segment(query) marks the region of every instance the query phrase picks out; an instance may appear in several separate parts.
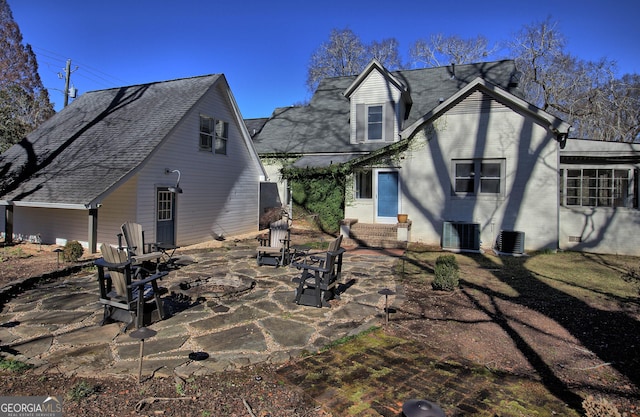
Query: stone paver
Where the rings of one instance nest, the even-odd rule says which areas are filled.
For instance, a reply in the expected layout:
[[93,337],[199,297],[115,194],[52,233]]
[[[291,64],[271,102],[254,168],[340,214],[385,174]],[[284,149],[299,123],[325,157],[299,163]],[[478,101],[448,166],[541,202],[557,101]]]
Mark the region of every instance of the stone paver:
[[[295,285],[292,280],[300,271],[290,267],[276,268],[256,265],[253,241],[230,242],[224,247],[189,253],[188,257],[195,262],[186,262],[163,279],[161,285],[169,289],[173,296],[165,295],[165,310],[171,314],[167,319],[148,325],[158,333],[144,342],[144,373],[162,376],[176,374],[182,377],[206,374],[262,362],[282,363],[307,352],[315,351],[334,340],[357,333],[384,322],[384,297],[377,293],[381,288],[390,288],[398,294],[389,297],[389,305],[402,303],[403,297],[393,278],[393,267],[398,258],[382,252],[353,250],[345,253],[339,300],[332,302],[332,308],[319,308],[296,305],[293,300]],[[137,375],[140,341],[122,332],[123,324],[117,323],[100,326],[103,314],[102,306],[98,302],[98,290],[95,276],[91,274],[62,277],[54,282],[24,292],[5,303],[0,314],[0,344],[5,356],[31,363],[45,371],[49,369],[70,374]],[[209,358],[201,361],[191,360],[188,355],[193,352],[206,352]]]

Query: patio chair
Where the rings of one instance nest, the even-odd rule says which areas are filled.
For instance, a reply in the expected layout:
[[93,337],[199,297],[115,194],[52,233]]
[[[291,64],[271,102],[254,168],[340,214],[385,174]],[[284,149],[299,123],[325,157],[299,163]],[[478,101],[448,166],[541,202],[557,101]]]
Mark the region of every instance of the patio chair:
[[295,292],[295,300],[296,304],[319,307],[330,307],[329,300],[337,298],[336,289],[341,276],[342,260],[345,249],[341,247],[342,236],[340,236],[330,243],[329,249],[324,256],[312,255],[308,264],[304,263],[295,263],[291,264],[302,271],[300,277],[297,277],[293,280],[299,284]]
[[291,256],[290,249],[290,226],[287,218],[283,218],[270,224],[270,228],[267,237],[258,237],[259,245],[257,248],[257,261],[258,265],[272,265],[277,267],[287,265],[290,261]]
[[[118,244],[120,249],[125,249],[130,259],[134,265],[141,265],[150,272],[152,269],[158,270],[160,265],[160,261],[164,253],[158,249],[158,243],[145,243],[144,232],[140,224],[131,222],[127,222],[121,225],[122,234],[118,234]],[[124,236],[125,246],[122,245],[122,239]]]
[[167,290],[158,286],[157,281],[168,273],[162,272],[146,276],[142,270],[133,266],[127,254],[123,251],[110,245],[102,244],[101,249],[102,257],[94,262],[98,269],[98,278],[100,294],[99,302],[104,306],[103,325],[109,320],[125,322],[124,332],[134,323],[138,329],[144,325],[144,319],[145,305],[150,301],[154,301],[160,321],[164,318],[161,296]]

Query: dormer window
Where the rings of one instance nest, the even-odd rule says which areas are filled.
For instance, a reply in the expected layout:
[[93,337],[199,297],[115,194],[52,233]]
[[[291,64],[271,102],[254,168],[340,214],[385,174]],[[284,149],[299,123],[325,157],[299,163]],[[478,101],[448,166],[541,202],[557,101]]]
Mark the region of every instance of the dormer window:
[[377,105],[373,106],[369,106],[367,110],[367,140],[382,140],[383,130],[383,109],[382,105]]
[[383,141],[390,142],[394,141],[395,102],[388,102],[381,104],[356,104],[355,108],[356,112],[356,123],[355,130],[352,130],[352,134],[355,134],[354,143],[375,142]]

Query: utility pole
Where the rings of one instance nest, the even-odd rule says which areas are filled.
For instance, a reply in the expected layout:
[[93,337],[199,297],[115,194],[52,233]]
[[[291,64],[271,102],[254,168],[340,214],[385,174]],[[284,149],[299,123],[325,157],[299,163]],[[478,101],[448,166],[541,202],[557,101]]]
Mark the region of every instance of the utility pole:
[[[66,60],[65,77],[64,100],[64,107],[68,106],[68,102],[70,94],[70,77],[72,72],[71,69],[71,59]],[[71,93],[71,97],[74,98],[76,97],[76,91],[74,87],[74,91]]]
[[64,107],[68,106],[69,92],[70,77],[71,71],[70,72],[71,65],[71,59],[66,60],[65,76],[65,80],[64,97]]

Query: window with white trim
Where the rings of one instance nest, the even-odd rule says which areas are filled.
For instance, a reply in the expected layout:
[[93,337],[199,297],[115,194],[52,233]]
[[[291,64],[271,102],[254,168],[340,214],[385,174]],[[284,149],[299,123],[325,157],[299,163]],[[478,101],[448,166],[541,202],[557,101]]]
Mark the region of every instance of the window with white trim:
[[205,151],[211,151],[213,142],[214,123],[214,119],[208,116],[200,115],[200,122],[199,145],[199,149]]
[[200,115],[199,149],[203,151],[213,152],[217,154],[227,155],[227,144],[229,135],[229,123],[206,115]]
[[632,171],[628,169],[575,168],[561,170],[561,204],[567,206],[604,207],[634,207],[630,186],[632,182]]
[[367,140],[383,140],[383,105],[376,105],[374,106],[367,106]]
[[372,199],[373,178],[371,170],[361,170],[355,172],[355,199]]
[[454,179],[453,190],[453,194],[462,196],[475,195],[503,195],[504,182],[505,160],[501,159],[470,159],[466,160],[453,160],[453,173]]

